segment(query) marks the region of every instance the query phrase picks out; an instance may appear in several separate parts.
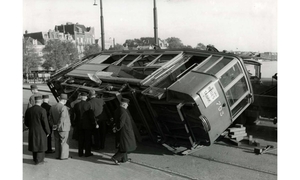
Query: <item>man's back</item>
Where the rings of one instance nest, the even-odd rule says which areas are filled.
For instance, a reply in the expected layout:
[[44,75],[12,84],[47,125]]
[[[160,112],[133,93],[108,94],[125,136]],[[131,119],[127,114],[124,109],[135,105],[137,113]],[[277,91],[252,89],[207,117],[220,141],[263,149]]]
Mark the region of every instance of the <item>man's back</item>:
[[88,101],[90,104],[91,108],[94,113],[95,118],[96,117],[100,115],[102,113],[103,109],[103,105],[105,104],[103,99],[101,98],[97,98],[95,97],[93,98]]
[[75,118],[76,124],[78,128],[86,129],[90,129],[94,127],[95,125],[91,108],[90,103],[85,101],[81,101],[76,104],[75,103],[74,109],[76,117]]
[[41,105],[41,107],[45,109],[47,113],[47,117],[49,117],[49,113],[50,111],[51,105],[47,104],[49,103],[43,102]]
[[[38,127],[42,127],[44,126],[44,120],[48,120],[47,119],[46,114],[46,112],[42,107],[35,105],[34,106],[26,110],[25,115],[25,125],[29,127],[30,128]],[[46,122],[48,121],[45,121]]]
[[50,110],[50,120],[53,125],[57,125],[58,132],[59,131],[70,131],[70,128],[71,124],[69,114],[67,108],[67,107],[60,103],[56,103],[58,104],[53,105]]
[[46,110],[41,107],[37,105],[34,105],[34,106],[26,110],[25,115],[25,125],[30,128],[29,129],[29,145],[28,147],[29,151],[42,151],[46,150],[47,147],[46,142],[46,135],[50,133],[50,131],[46,115]]

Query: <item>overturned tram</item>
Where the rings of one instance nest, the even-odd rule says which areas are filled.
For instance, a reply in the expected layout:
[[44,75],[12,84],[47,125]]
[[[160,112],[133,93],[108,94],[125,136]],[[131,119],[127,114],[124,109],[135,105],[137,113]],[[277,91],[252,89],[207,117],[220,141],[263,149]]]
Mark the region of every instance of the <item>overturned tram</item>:
[[126,51],[105,51],[85,57],[80,61],[60,70],[50,77],[48,85],[57,101],[61,93],[68,93],[70,102],[76,98],[76,92],[88,91],[92,89],[104,98],[107,110],[112,114],[118,105],[121,97],[130,99],[129,110],[133,118],[135,134],[138,140],[149,139],[175,149],[181,147],[192,149],[196,147],[211,145],[238,117],[254,101],[252,88],[249,76],[242,59],[236,55],[216,52],[195,50],[184,50],[148,50]]

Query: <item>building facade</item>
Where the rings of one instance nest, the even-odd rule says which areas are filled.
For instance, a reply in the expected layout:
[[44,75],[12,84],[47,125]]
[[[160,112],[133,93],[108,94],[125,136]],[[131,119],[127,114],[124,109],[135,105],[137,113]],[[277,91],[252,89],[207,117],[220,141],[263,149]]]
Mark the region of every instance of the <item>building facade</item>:
[[83,25],[77,23],[75,24],[68,22],[64,25],[65,24],[60,25],[56,25],[54,29],[55,29],[55,31],[60,33],[65,34],[65,38],[69,38],[73,40],[76,45],[78,52],[80,58],[83,57],[84,47],[86,44],[95,44],[95,38],[94,27],[86,27]]
[[[49,40],[58,39],[64,41],[70,41],[76,45],[78,52],[79,58],[83,58],[84,46],[87,44],[94,44],[95,42],[94,28],[92,27],[86,27],[83,25],[76,23],[77,24],[69,23],[69,22],[64,25],[56,25],[53,30],[49,30],[48,32],[44,31],[30,33],[26,30],[24,35],[23,33],[23,40],[30,43],[34,47],[35,51],[41,59],[41,63],[45,62],[44,61],[43,56],[43,49]],[[40,66],[35,68],[34,67],[31,71],[34,75],[30,75],[37,78],[46,79],[50,77],[50,73],[54,71],[54,69],[46,70]]]
[[[155,39],[152,37],[141,37],[140,39],[136,39],[135,41],[128,40],[127,39],[123,45],[125,50],[141,50],[154,49],[155,47]],[[164,40],[160,40],[162,39],[158,38],[158,43],[159,49],[167,49],[168,45],[168,43]]]

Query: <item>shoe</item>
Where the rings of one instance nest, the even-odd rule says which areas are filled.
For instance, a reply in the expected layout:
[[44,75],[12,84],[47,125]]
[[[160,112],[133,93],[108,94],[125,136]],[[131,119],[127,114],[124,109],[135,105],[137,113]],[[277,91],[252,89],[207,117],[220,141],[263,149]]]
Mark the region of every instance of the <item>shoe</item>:
[[111,158],[117,166],[118,165],[120,164],[116,159],[112,158]]
[[57,158],[55,159],[63,160],[67,160],[73,157],[71,156],[67,157],[69,158]]
[[53,150],[47,150],[45,153],[47,154],[54,153],[56,152]]
[[43,161],[39,162],[36,162],[35,165],[41,165],[47,163],[47,161]]
[[85,157],[93,156],[93,153],[88,153],[90,154],[85,154]]
[[121,163],[127,163],[131,162],[131,158],[128,158],[128,160]]

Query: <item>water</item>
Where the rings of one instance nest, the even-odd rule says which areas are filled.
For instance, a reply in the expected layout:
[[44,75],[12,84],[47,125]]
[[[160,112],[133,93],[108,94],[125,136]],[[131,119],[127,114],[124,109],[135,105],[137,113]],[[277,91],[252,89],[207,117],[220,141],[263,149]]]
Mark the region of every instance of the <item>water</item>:
[[272,77],[276,72],[277,74],[277,61],[260,61],[261,64],[262,62],[261,69],[261,74],[262,78],[267,78],[268,76],[268,78]]

